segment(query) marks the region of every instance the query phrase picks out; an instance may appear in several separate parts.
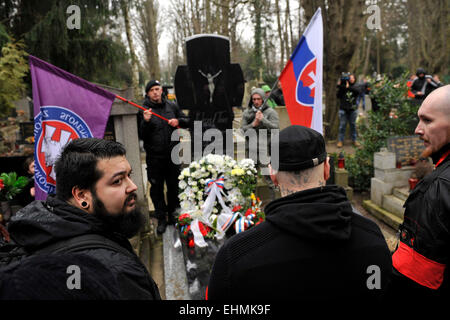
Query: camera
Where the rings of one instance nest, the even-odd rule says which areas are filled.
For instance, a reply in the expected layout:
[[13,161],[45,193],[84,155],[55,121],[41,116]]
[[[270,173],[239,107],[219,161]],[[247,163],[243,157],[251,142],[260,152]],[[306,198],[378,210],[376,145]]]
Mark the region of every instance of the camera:
[[342,72],[341,75],[341,79],[342,83],[344,81],[349,81],[350,79],[350,74],[352,73],[348,72]]

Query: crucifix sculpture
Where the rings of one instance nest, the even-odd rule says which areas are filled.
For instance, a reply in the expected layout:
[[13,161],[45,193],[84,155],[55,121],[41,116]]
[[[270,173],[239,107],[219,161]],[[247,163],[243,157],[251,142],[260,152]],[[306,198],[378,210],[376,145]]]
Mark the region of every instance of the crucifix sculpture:
[[215,88],[214,80],[222,71],[223,70],[219,70],[213,77],[210,73],[205,74],[200,70],[198,70],[200,74],[204,76],[207,80],[208,81],[208,85],[210,97],[210,101],[211,105],[213,101],[213,96]]
[[183,109],[188,109],[191,121],[202,121],[202,130],[216,128],[223,132],[227,129],[231,129],[234,117],[232,107],[241,106],[244,92],[244,80],[242,71],[239,64],[230,64],[230,46],[228,38],[223,36],[207,34],[201,34],[186,38],[186,45],[187,65],[178,66],[176,71],[174,84],[178,104]]

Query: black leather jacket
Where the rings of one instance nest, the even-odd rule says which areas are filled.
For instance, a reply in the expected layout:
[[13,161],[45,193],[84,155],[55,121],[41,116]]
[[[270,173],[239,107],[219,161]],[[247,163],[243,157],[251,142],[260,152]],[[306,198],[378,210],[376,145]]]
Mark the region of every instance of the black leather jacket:
[[[421,180],[410,194],[404,206],[405,210],[404,221],[400,226],[400,243],[393,256],[393,265],[398,276],[403,276],[415,282],[423,293],[429,292],[443,294],[448,291],[449,281],[449,274],[448,267],[450,252],[450,154],[434,169],[434,171]],[[444,156],[450,148],[450,144],[441,149],[433,159],[435,163]]]

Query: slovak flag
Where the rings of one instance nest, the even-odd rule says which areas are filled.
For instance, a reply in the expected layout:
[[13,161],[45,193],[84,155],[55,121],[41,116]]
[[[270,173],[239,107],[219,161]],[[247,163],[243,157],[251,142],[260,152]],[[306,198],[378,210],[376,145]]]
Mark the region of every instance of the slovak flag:
[[300,125],[312,128],[322,134],[322,94],[323,72],[323,30],[321,8],[319,7],[315,13],[305,31],[292,55],[280,75],[279,80],[281,84],[288,114],[292,125]]

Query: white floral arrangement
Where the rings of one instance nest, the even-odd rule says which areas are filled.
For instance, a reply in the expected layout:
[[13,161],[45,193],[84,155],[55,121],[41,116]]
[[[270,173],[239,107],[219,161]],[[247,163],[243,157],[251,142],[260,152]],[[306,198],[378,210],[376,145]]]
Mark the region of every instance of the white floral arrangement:
[[[228,228],[239,221],[241,226],[239,232],[264,220],[263,214],[259,209],[261,202],[254,195],[257,179],[257,171],[253,159],[244,159],[238,162],[229,156],[209,154],[197,161],[193,161],[187,168],[183,169],[179,177],[179,195],[181,210],[178,223],[181,233],[187,235],[191,230],[194,237],[193,241],[196,245],[205,246],[204,238],[216,238],[221,239]],[[253,216],[248,214],[251,210]]]

